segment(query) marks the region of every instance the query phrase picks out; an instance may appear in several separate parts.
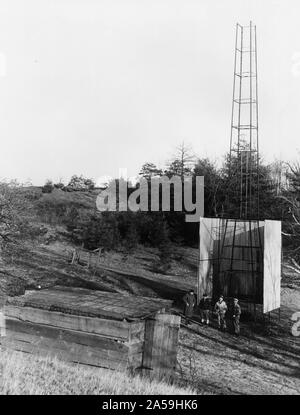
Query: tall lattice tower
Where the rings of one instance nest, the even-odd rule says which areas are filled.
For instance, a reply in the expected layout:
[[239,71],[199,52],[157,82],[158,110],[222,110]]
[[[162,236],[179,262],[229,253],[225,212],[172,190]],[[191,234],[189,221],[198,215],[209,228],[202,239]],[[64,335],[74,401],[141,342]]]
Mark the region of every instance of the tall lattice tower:
[[258,125],[258,102],[257,79],[257,53],[256,26],[250,22],[249,26],[236,25],[233,92],[231,125],[230,148],[230,174],[234,179],[235,185],[236,198],[239,202],[239,219],[259,219],[259,160]]

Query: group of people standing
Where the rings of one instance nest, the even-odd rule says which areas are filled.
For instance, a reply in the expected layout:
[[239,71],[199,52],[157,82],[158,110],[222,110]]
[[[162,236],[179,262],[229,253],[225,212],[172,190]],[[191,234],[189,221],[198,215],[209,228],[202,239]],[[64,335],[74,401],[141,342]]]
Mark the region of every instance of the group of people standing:
[[[218,326],[219,330],[225,331],[227,328],[226,320],[229,313],[233,326],[234,334],[238,336],[240,333],[240,322],[241,308],[238,302],[238,298],[233,298],[233,304],[232,309],[228,312],[228,307],[225,301],[223,296],[221,295],[213,308],[211,300],[205,292],[200,301],[198,306],[200,314],[201,323],[208,325],[210,324],[210,318],[212,313],[217,315]],[[184,306],[184,313],[186,320],[186,325],[190,324],[190,320],[192,317],[197,306],[197,299],[193,289],[185,294],[183,298]]]

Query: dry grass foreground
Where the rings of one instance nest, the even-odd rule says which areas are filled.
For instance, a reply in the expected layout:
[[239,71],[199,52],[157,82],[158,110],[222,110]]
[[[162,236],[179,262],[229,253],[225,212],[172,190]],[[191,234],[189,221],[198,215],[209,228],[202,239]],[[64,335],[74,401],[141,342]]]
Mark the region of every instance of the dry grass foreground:
[[115,395],[121,394],[130,395],[172,395],[193,394],[197,393],[191,389],[156,381],[152,381],[137,376],[133,377],[124,372],[112,371],[104,369],[88,367],[81,365],[65,363],[55,358],[33,356],[19,352],[3,350],[0,353],[0,394],[13,395]]

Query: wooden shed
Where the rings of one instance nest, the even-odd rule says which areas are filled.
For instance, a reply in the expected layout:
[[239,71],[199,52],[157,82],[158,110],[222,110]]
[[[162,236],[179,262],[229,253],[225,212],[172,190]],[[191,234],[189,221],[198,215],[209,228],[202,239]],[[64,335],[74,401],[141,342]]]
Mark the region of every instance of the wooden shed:
[[55,287],[50,289],[27,292],[23,296],[8,298],[5,307],[5,316],[6,336],[1,338],[2,346],[29,353],[56,356],[64,360],[112,369],[128,369],[150,373],[157,377],[172,376],[176,367],[178,335],[181,318],[166,311],[172,306],[172,301],[77,288]]

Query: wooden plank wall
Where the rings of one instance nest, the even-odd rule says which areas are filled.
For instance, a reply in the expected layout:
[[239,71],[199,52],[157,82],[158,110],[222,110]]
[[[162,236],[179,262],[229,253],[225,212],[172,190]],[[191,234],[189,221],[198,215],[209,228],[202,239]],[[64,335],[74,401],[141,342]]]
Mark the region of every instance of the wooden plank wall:
[[86,364],[113,369],[129,368],[133,370],[141,366],[144,341],[144,321],[131,322],[111,320],[74,315],[34,308],[8,305],[5,307],[6,325],[6,336],[1,339],[2,346],[16,350],[44,356],[48,355],[57,357],[67,361]]
[[145,327],[145,340],[143,358],[143,374],[160,379],[171,380],[176,369],[177,359],[178,336],[180,325],[180,317],[175,315],[167,314],[157,314],[156,316],[147,320]]
[[280,297],[281,275],[281,222],[279,221],[265,220],[264,245],[265,245],[264,254],[264,262],[263,301],[263,312],[266,313],[279,308],[280,306]]
[[61,329],[54,327],[26,322],[16,319],[6,318],[6,335],[1,342],[2,346],[29,353],[45,356],[55,356],[63,360],[114,369],[123,368],[127,367],[128,351],[128,346],[121,342],[100,336],[83,332],[79,332]]
[[128,341],[124,343],[129,347],[128,356],[128,367],[133,373],[140,372],[142,365],[144,347],[145,335],[145,321],[139,321],[130,324],[129,337]]
[[55,356],[66,361],[120,370],[128,369],[133,372],[146,373],[157,378],[172,377],[176,368],[178,336],[180,324],[180,317],[163,313],[159,313],[144,320],[130,322],[110,320],[74,315],[34,308],[9,305],[5,307],[6,321],[6,336],[1,338],[1,346],[15,350],[45,356]]
[[86,332],[92,334],[96,334],[114,339],[119,339],[124,341],[128,341],[130,333],[130,324],[126,321],[122,321],[100,318],[82,316],[63,313],[55,311],[50,311],[36,308],[8,305],[6,305],[5,310],[6,317],[20,320],[25,322],[29,322],[39,324],[43,324],[59,328]]

